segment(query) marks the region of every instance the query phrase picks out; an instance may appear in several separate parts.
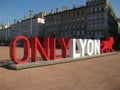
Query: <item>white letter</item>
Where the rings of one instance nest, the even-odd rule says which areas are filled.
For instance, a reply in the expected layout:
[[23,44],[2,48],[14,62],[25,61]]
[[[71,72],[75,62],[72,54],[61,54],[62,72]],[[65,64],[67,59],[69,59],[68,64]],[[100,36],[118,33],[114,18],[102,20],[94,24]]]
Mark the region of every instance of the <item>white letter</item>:
[[80,57],[80,53],[76,53],[76,39],[71,39],[71,42],[69,46],[69,56],[73,58],[77,58]]
[[94,50],[93,40],[88,40],[87,47],[87,51],[89,56],[91,56],[93,54]]
[[87,41],[87,39],[84,40],[80,39],[81,49],[83,49],[79,52],[81,52],[83,57],[84,57],[85,53],[85,48]]
[[95,54],[100,54],[100,40],[94,40],[94,47],[95,49],[94,54],[97,55]]

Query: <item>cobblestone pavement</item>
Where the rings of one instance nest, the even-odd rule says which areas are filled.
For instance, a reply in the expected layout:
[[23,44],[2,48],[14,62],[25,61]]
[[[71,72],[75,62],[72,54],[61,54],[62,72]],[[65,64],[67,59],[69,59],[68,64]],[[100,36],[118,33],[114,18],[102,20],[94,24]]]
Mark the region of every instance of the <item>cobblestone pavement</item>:
[[[33,68],[21,70],[13,70],[7,69],[1,66],[0,69],[0,90],[43,90],[120,90],[120,53],[117,55],[113,55],[104,57],[96,58],[80,61],[68,63],[61,64],[49,66]],[[9,60],[9,48],[7,47],[0,47],[0,64]],[[17,51],[18,52],[17,55],[18,57],[22,57],[22,53],[23,55],[21,48],[18,48]],[[59,52],[60,51],[56,52],[59,53]]]

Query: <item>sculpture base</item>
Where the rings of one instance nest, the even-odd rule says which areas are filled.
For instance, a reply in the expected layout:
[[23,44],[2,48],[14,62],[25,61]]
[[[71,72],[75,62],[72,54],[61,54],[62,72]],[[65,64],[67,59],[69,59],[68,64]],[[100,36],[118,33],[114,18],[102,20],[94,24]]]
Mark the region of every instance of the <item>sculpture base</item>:
[[29,62],[25,64],[16,64],[12,61],[10,61],[6,63],[5,64],[6,67],[11,69],[18,70],[30,68],[39,67],[45,66],[58,64],[65,63],[73,62],[77,61],[86,60],[88,59],[101,57],[105,56],[114,55],[118,54],[118,52],[112,52],[110,53],[104,53],[99,55],[89,56],[82,57],[78,58],[63,58],[63,60],[56,60],[44,61],[30,62]]

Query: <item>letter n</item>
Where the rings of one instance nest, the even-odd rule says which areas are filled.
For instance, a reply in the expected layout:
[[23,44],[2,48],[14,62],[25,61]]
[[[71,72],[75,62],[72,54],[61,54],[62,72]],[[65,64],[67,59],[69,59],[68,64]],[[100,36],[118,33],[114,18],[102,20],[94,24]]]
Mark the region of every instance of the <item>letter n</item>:
[[42,45],[37,37],[33,37],[32,39],[32,43],[31,47],[32,45],[31,50],[31,57],[33,62],[36,62],[38,60],[37,57],[37,50],[38,50],[43,60],[47,60],[48,62],[49,58],[49,51],[50,53],[49,46],[49,38],[44,38],[44,44],[42,48]]

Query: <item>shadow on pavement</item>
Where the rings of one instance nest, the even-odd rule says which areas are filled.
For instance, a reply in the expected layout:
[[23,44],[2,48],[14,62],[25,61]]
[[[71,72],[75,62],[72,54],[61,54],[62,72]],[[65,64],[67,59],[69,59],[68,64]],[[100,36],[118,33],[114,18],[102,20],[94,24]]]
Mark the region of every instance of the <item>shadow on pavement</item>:
[[0,67],[4,67],[5,63],[11,61],[9,60],[0,60]]
[[15,70],[11,68],[6,65],[6,63],[10,61],[11,60],[0,60],[0,68],[4,68],[8,70]]

